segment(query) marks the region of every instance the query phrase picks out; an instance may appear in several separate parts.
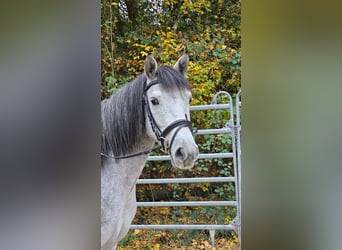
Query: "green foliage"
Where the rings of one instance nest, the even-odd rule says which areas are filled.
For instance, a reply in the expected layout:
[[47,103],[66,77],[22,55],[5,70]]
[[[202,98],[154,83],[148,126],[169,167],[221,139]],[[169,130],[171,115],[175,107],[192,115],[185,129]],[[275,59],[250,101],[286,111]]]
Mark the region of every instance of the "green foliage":
[[[161,64],[174,62],[179,56],[185,52],[189,54],[191,60],[188,77],[194,88],[194,103],[206,103],[210,101],[213,94],[219,90],[227,90],[234,93],[240,88],[241,64],[240,3],[239,1],[195,0],[190,1],[168,0],[143,1],[139,0],[102,0],[102,24],[101,28],[102,48],[102,98],[108,97],[118,88],[141,73],[143,69],[143,61],[148,54],[153,54]],[[108,77],[113,77],[116,81],[110,81]]]

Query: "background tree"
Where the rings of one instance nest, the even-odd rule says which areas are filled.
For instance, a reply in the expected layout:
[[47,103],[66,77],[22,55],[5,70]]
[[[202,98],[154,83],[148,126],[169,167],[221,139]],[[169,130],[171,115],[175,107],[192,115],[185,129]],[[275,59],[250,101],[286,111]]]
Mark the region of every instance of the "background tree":
[[[128,81],[132,79],[142,72],[143,59],[151,52],[160,63],[173,63],[182,53],[187,52],[190,56],[189,79],[196,89],[195,98],[199,102],[208,101],[217,90],[227,90],[234,94],[240,87],[241,44],[240,39],[240,1],[214,0],[209,1],[205,0],[163,0],[146,1],[140,0],[117,0],[111,1],[103,0],[102,17],[102,98],[107,97]],[[209,93],[204,93],[200,90],[206,89]]]

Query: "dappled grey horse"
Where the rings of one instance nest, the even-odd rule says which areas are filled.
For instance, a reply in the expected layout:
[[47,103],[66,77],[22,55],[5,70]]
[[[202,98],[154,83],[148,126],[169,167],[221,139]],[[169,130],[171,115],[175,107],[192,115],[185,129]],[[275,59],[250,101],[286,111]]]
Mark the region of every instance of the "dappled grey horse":
[[[186,79],[186,74],[189,60],[187,55],[183,55],[173,67],[165,66],[158,67],[157,63],[151,55],[147,57],[144,64],[144,73],[131,82],[127,84],[119,91],[101,103],[102,136],[101,169],[101,250],[112,250],[117,248],[118,241],[126,235],[136,212],[136,183],[142,171],[150,152],[160,148],[170,155],[172,165],[180,169],[187,169],[192,168],[198,156],[198,148],[194,140],[190,119],[189,103],[191,99],[190,85]],[[154,146],[156,142],[159,146]]]

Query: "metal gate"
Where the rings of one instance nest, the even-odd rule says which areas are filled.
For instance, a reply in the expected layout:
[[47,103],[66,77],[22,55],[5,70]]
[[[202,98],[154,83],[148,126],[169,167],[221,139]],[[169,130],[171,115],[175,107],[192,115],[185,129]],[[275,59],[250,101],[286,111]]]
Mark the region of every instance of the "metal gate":
[[[164,225],[160,224],[136,225],[131,225],[129,229],[142,229],[165,230],[175,229],[176,230],[209,230],[212,246],[214,246],[215,234],[215,230],[234,230],[237,234],[241,244],[241,157],[240,134],[241,129],[240,122],[240,108],[241,104],[240,99],[240,90],[238,93],[234,104],[231,95],[227,92],[221,91],[216,93],[210,105],[201,105],[191,106],[190,109],[192,112],[203,110],[228,109],[230,114],[230,118],[226,124],[220,129],[199,129],[196,133],[200,135],[211,134],[221,134],[225,133],[230,135],[232,139],[232,152],[222,153],[199,153],[199,159],[220,158],[231,158],[233,163],[234,171],[234,176],[230,177],[183,178],[144,179],[139,179],[136,184],[159,184],[182,183],[197,183],[201,182],[205,183],[209,183],[213,182],[218,183],[231,182],[235,183],[235,194],[236,200],[216,201],[183,201],[161,202],[137,202],[138,207],[151,207],[166,206],[170,207],[183,206],[236,206],[236,217],[227,224],[216,225],[210,224],[170,224]],[[171,159],[167,154],[162,156],[149,156],[147,161],[166,161]],[[220,95],[224,95],[228,97],[228,104],[217,104],[217,100]],[[233,118],[235,113],[236,120]]]

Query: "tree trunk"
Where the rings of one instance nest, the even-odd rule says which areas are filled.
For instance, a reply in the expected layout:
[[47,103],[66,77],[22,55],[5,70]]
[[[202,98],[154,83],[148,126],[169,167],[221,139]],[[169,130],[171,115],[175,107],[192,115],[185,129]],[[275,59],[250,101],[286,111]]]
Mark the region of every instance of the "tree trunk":
[[139,10],[138,5],[138,1],[136,0],[125,0],[125,5],[126,3],[128,17],[132,24],[133,25],[135,25],[136,24]]

